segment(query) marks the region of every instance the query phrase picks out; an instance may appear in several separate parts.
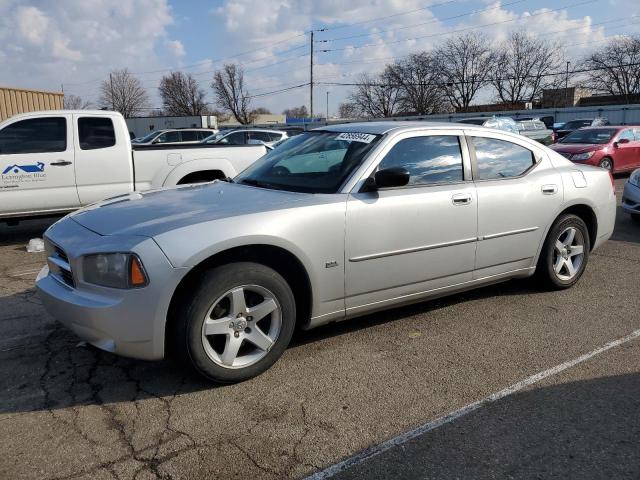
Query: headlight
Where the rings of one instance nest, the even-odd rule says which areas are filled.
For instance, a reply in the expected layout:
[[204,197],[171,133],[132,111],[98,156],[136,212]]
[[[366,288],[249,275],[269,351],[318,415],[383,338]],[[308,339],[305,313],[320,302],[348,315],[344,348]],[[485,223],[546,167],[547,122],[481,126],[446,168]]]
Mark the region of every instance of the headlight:
[[106,254],[96,254],[88,255],[83,258],[83,279],[88,283],[107,287],[124,289],[142,287],[148,284],[148,280],[140,259],[135,254],[127,253],[110,253]]
[[571,160],[586,160],[590,158],[594,155],[595,152],[593,151],[589,151],[591,152],[580,153],[582,154],[576,154],[571,157]]
[[628,182],[636,186],[640,187],[640,169],[636,169],[631,175]]

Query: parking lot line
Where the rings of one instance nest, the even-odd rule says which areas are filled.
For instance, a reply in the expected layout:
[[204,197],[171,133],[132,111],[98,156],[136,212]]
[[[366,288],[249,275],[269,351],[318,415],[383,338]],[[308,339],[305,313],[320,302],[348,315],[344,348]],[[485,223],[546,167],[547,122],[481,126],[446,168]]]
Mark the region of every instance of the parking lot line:
[[368,448],[355,455],[307,477],[306,480],[320,480],[329,478],[340,472],[348,469],[395,447],[404,444],[413,439],[471,413],[486,405],[490,404],[515,393],[546,378],[553,376],[588,360],[611,349],[619,346],[640,337],[640,328],[625,336],[609,342],[587,353],[558,365],[530,376],[506,388],[440,417],[390,439],[382,443]]

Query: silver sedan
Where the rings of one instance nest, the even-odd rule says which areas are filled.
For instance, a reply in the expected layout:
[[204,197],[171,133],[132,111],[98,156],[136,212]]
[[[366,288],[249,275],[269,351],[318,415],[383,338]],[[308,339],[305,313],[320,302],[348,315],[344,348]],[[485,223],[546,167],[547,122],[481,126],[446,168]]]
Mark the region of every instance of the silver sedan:
[[379,310],[534,274],[549,288],[562,289],[575,285],[587,266],[590,252],[608,239],[613,230],[616,208],[614,186],[606,169],[576,165],[538,143],[518,135],[475,126],[421,122],[374,122],[325,127],[293,137],[232,180],[115,197],[78,211],[56,223],[45,234],[48,263],[36,281],[47,310],[82,338],[103,350],[144,359],[160,359],[169,353],[185,357],[204,375],[217,382],[235,382],[255,376],[270,367],[284,352],[296,327],[306,329]]

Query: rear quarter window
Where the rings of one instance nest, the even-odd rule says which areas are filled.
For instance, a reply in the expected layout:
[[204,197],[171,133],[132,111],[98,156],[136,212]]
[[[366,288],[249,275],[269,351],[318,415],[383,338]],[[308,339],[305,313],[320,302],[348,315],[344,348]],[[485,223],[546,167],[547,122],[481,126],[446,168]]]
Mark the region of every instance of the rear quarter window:
[[83,150],[92,150],[106,148],[116,145],[115,131],[111,118],[89,117],[80,117],[78,120],[78,132],[80,147]]
[[475,152],[477,171],[477,178],[480,180],[490,180],[510,178],[521,176],[535,164],[535,157],[532,151],[526,148],[511,142],[499,139],[480,137],[472,137],[472,143]]

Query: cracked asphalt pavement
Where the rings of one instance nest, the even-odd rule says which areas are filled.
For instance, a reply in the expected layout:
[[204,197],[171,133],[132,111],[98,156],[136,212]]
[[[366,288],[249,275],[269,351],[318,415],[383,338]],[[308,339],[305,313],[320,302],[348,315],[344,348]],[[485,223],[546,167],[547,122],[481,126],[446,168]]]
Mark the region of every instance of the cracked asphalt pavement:
[[[120,358],[85,345],[49,317],[35,293],[34,278],[46,258],[24,251],[29,238],[40,236],[50,221],[28,221],[16,227],[0,226],[0,478],[7,479],[301,478],[403,432],[469,404],[533,374],[569,360],[640,328],[640,227],[619,211],[614,237],[591,256],[585,275],[573,289],[560,292],[543,292],[530,281],[514,281],[299,333],[280,361],[262,376],[238,385],[215,387],[172,361],[148,362]],[[420,437],[339,474],[345,478],[640,478],[640,340],[634,340]],[[619,193],[626,178],[616,179]]]

